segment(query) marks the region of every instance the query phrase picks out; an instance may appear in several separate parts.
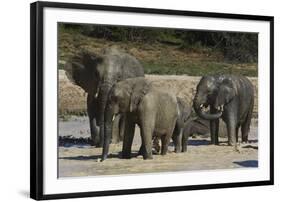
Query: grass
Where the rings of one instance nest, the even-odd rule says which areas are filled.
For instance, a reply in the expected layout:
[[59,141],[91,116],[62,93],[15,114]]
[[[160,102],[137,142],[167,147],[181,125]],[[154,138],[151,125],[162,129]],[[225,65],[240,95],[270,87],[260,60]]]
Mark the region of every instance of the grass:
[[142,65],[143,63],[144,70],[146,74],[150,74],[171,75],[180,75],[184,74],[192,76],[200,76],[208,74],[236,74],[248,76],[257,76],[257,72],[256,69],[252,68],[242,68],[241,69],[239,65],[228,64],[223,62],[205,62],[192,61],[180,64],[158,63],[143,62]]
[[[248,63],[238,64],[231,62],[224,61],[223,56],[219,52],[208,50],[207,52],[204,48],[196,47],[196,49],[192,48],[188,49],[183,49],[175,44],[159,43],[160,42],[151,44],[147,43],[126,42],[128,43],[120,42],[114,42],[85,36],[75,30],[61,29],[59,31],[59,61],[65,62],[72,56],[82,49],[87,49],[91,51],[99,53],[105,46],[116,45],[120,47],[130,54],[136,57],[143,65],[146,74],[175,75],[179,75],[186,74],[192,76],[202,76],[208,74],[238,74],[248,76],[257,76],[257,63]],[[64,69],[64,63],[59,63],[59,69]]]

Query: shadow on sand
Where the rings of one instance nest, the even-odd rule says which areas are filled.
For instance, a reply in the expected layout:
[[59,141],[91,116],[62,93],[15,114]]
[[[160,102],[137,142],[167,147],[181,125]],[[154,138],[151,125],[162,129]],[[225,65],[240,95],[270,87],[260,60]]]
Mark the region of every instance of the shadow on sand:
[[258,167],[258,161],[256,160],[249,160],[245,161],[236,161],[232,163],[239,165],[243,167]]
[[188,145],[194,146],[209,145],[210,143],[210,141],[208,140],[194,140],[190,139],[192,140],[188,140]]
[[243,148],[250,148],[258,150],[258,146],[247,145],[245,146],[241,147]]
[[[79,156],[63,157],[59,157],[59,159],[66,160],[81,160],[81,161],[96,160],[101,159],[101,155],[97,155],[85,156],[79,155]],[[122,152],[120,152],[116,154],[109,154],[107,158],[108,159],[114,158],[125,159],[123,158],[122,157]],[[130,157],[133,158],[137,157],[139,154],[136,152],[132,152]]]

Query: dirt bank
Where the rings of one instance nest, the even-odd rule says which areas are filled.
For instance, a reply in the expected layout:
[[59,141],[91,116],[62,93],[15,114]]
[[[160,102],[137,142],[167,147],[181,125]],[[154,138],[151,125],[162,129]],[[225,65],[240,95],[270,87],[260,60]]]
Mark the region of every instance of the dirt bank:
[[[86,114],[86,93],[78,86],[71,83],[66,76],[64,70],[59,70],[59,112],[61,115],[70,114]],[[184,75],[178,76],[168,75],[162,76],[164,75],[145,75],[149,80],[153,81],[153,86],[158,89],[175,94],[176,96],[184,98],[187,102],[191,103],[192,100],[196,91],[196,87],[201,77],[195,77]],[[255,97],[254,116],[256,117],[258,112],[257,108],[258,104],[258,79],[253,77],[249,78],[255,87]]]

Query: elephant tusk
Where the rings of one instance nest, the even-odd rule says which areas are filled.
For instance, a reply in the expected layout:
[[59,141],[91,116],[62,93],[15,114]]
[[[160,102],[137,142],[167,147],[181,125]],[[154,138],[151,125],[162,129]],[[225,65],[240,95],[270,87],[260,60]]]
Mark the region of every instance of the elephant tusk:
[[224,105],[221,105],[221,111],[225,110],[224,109]]
[[99,89],[97,89],[97,91],[95,95],[95,98],[97,98],[99,94]]
[[200,108],[203,108],[203,104],[200,104]]
[[115,119],[115,115],[114,113],[112,120],[113,122]]

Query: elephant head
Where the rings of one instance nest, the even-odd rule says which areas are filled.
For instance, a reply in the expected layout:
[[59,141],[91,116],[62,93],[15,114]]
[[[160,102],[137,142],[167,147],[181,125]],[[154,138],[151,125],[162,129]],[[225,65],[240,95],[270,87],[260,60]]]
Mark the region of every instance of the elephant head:
[[[105,111],[105,126],[104,130],[105,132],[103,150],[102,156],[102,160],[106,159],[108,154],[109,148],[112,132],[112,124],[114,120],[116,115],[126,113],[136,113],[138,104],[141,102],[143,96],[147,93],[150,88],[150,83],[142,77],[127,79],[123,81],[118,82],[112,87],[108,96],[107,103]],[[132,121],[131,119],[126,121]],[[129,134],[124,134],[127,135]]]
[[[218,107],[219,106],[218,104],[223,104],[221,103],[221,99],[224,93],[218,91],[221,91],[225,89],[224,87],[220,86],[221,84],[221,78],[213,76],[204,76],[200,81],[198,85],[197,84],[196,94],[194,98],[193,105],[195,111],[201,118],[211,120],[217,119],[221,117],[223,109]],[[214,108],[212,109],[216,112],[212,111],[212,113],[204,111],[204,108],[209,108],[207,107]],[[222,96],[217,96],[220,95]],[[217,106],[216,105],[217,102]]]

